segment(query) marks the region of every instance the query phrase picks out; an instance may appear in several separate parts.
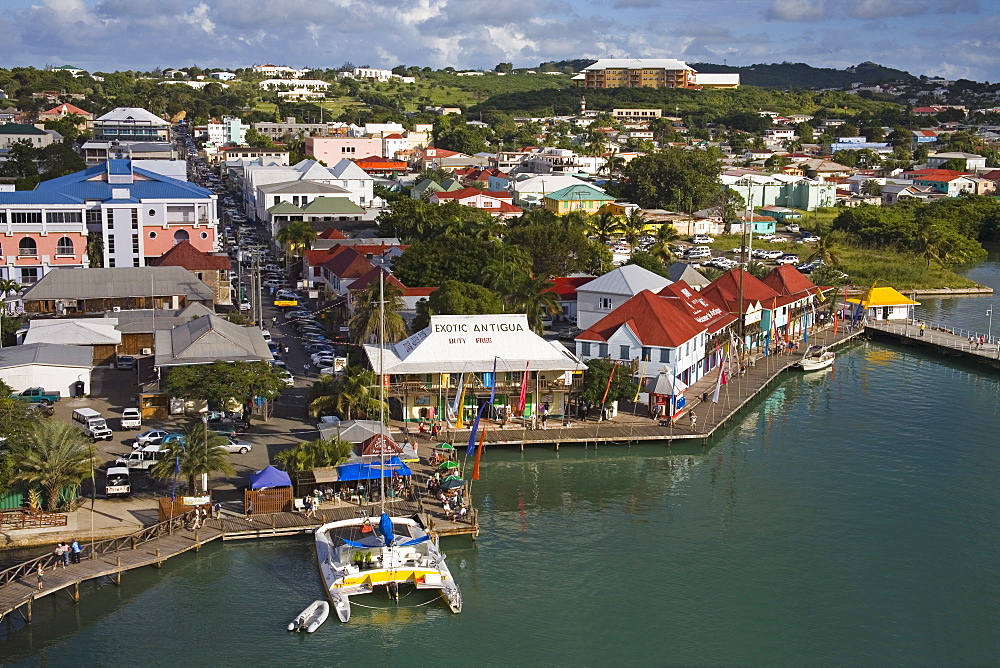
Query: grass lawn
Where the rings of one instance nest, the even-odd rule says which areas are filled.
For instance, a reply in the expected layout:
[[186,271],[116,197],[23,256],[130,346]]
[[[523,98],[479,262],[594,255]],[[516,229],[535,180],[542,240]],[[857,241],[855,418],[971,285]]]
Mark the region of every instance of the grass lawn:
[[[925,261],[913,255],[890,250],[872,250],[853,247],[839,242],[836,249],[840,262],[836,267],[849,275],[852,284],[861,287],[869,287],[877,280],[881,286],[891,286],[899,290],[978,287],[978,284],[948,269],[935,265],[928,267]],[[783,242],[762,242],[755,239],[751,247],[769,250],[779,250],[797,254],[805,262],[815,251],[816,243],[802,244]],[[714,250],[728,251],[741,246],[741,235],[719,235],[711,245]],[[811,229],[803,224],[804,229]]]

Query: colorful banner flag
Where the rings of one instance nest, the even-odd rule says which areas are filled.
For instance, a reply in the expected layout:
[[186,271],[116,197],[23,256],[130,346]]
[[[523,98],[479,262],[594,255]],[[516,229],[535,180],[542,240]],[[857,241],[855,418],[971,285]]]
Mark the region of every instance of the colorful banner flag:
[[522,415],[526,407],[526,392],[529,376],[529,372],[530,360],[526,365],[526,367],[522,377],[520,394],[517,406],[517,415]]

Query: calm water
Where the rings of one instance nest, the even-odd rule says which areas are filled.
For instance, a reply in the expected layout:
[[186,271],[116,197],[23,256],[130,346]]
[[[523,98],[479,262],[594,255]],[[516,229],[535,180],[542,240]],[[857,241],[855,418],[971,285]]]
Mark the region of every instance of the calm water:
[[[286,633],[283,626],[310,601],[321,596],[310,540],[290,539],[213,545],[153,569],[124,574],[123,586],[88,586],[78,607],[55,595],[36,605],[35,623],[0,641],[0,662],[13,665],[328,665],[357,660],[370,664],[430,665],[435,663],[596,665],[601,664],[995,664],[1000,656],[1000,521],[1000,454],[995,433],[1000,422],[1000,375],[881,345],[860,343],[843,351],[829,373],[789,375],[710,448],[670,453],[662,446],[490,452],[476,491],[483,531],[478,541],[448,539],[444,546],[465,597],[465,612],[455,616],[416,592],[391,609],[382,599],[360,601],[379,609],[356,608],[350,625],[329,622],[309,638]],[[973,319],[978,308],[943,302],[935,306]]]

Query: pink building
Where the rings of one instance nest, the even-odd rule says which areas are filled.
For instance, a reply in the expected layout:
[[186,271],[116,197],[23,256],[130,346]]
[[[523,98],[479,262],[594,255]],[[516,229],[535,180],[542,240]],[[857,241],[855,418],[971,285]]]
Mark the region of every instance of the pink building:
[[383,142],[382,138],[357,137],[337,136],[333,137],[305,137],[306,154],[313,158],[331,166],[346,158],[350,159],[359,158],[375,155],[382,157],[386,157],[383,152]]

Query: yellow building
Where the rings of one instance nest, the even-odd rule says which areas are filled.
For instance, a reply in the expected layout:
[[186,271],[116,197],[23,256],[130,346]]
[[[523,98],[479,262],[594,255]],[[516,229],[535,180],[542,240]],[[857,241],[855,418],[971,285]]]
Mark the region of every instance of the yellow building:
[[544,196],[542,207],[559,215],[564,215],[572,211],[583,211],[591,214],[596,213],[606,204],[615,202],[615,198],[594,187],[585,185],[575,185],[566,187]]
[[695,70],[682,61],[674,59],[602,59],[582,70],[584,87],[598,89],[622,87],[687,88],[694,84]]

